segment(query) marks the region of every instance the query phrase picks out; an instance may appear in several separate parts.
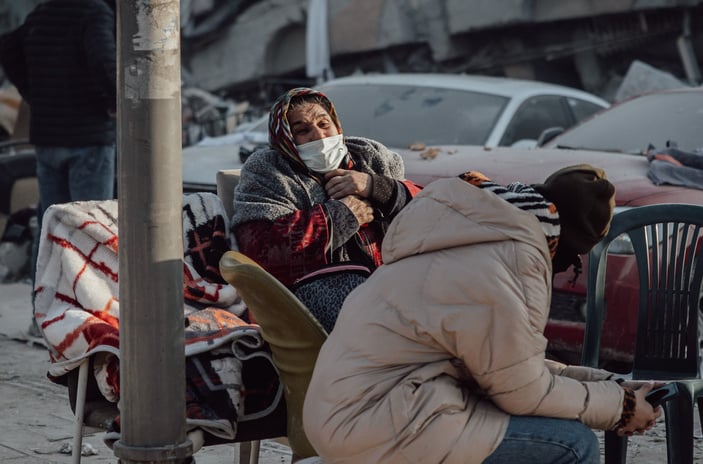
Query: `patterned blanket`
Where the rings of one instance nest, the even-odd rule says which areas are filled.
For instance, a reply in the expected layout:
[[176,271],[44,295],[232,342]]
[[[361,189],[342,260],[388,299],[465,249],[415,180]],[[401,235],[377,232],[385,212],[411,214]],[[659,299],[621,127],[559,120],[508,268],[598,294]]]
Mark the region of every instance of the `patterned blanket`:
[[[57,382],[86,358],[95,355],[93,375],[103,396],[110,401],[117,402],[119,398],[119,325],[117,200],[66,203],[52,206],[47,210],[43,220],[43,235],[40,242],[35,289],[35,316],[50,350],[49,377]],[[234,288],[221,279],[218,265],[220,257],[230,246],[229,226],[226,213],[218,196],[208,193],[183,195],[183,267],[184,315],[186,319],[185,344],[187,387],[188,424],[192,427],[199,427],[221,438],[235,438],[237,418],[242,416],[242,360],[255,356],[270,357],[257,326],[249,323],[242,317],[246,309]]]

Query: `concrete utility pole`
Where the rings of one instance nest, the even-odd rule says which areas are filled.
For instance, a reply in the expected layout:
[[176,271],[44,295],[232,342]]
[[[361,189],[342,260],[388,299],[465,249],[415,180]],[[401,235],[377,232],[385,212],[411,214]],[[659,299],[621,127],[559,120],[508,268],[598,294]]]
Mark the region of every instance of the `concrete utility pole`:
[[118,187],[119,225],[121,438],[113,448],[121,463],[186,463],[191,461],[192,445],[185,434],[185,376],[182,274],[182,185],[179,0],[118,0],[117,4],[118,136],[119,182]]

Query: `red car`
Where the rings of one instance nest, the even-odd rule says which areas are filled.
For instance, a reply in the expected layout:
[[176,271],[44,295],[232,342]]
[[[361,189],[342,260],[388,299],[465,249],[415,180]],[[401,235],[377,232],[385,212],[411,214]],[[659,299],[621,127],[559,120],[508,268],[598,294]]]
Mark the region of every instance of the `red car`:
[[[649,163],[646,156],[598,151],[551,149],[523,149],[506,147],[486,148],[478,146],[445,146],[428,148],[421,151],[399,150],[405,161],[406,177],[424,186],[437,178],[455,176],[468,170],[480,171],[498,183],[506,184],[515,181],[531,184],[543,182],[549,174],[565,166],[581,163],[587,163],[602,168],[616,188],[616,214],[619,209],[658,203],[690,203],[703,204],[703,190],[673,186],[656,186],[647,177]],[[636,279],[631,270],[633,263],[624,243],[624,253],[610,258],[608,266],[609,284],[606,295],[608,304],[602,340],[601,362],[612,370],[625,369],[631,360],[634,347],[637,304]],[[578,363],[583,339],[586,277],[583,272],[573,287],[568,282],[572,272],[564,272],[555,278],[549,323],[545,333],[549,341],[549,352],[555,357],[570,363]],[[587,266],[584,258],[584,271]]]

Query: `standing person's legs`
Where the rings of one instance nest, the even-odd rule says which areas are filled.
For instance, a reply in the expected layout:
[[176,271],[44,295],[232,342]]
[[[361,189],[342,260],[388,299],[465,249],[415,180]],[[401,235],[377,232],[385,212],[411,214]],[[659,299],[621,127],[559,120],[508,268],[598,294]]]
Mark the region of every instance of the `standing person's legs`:
[[600,450],[599,443],[595,434],[590,428],[575,420],[558,419],[542,417],[518,416],[511,416],[509,426],[501,443],[495,451],[484,460],[484,464],[508,464],[533,463],[538,462],[546,464],[600,464]]
[[114,194],[115,168],[116,164],[115,145],[109,146],[96,146],[76,148],[70,162],[68,174],[71,201],[98,200],[105,200],[112,199]]
[[[36,160],[36,171],[39,188],[39,203],[37,207],[37,227],[32,246],[32,253],[30,263],[30,273],[32,288],[32,304],[34,313],[34,287],[36,279],[36,269],[39,244],[42,232],[41,228],[43,215],[47,208],[53,204],[62,203],[70,201],[70,197],[68,169],[68,163],[72,154],[70,149],[61,147],[49,147],[35,146]],[[33,317],[29,329],[29,334],[35,336],[40,335]]]

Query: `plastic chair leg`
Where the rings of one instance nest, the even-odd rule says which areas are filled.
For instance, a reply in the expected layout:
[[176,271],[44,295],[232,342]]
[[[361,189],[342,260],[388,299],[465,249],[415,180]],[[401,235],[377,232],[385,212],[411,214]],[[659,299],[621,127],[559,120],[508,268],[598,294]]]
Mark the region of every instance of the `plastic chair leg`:
[[75,409],[75,419],[73,443],[72,454],[72,464],[80,464],[81,460],[84,415],[85,409],[85,402],[88,376],[89,358],[85,358],[80,364],[79,371]]
[[605,460],[605,464],[623,464],[626,462],[627,444],[627,437],[619,437],[614,431],[606,431],[604,435]]
[[693,464],[693,399],[684,391],[678,398],[665,403],[664,408],[665,412],[667,455],[667,460],[669,464]]
[[259,460],[260,446],[260,440],[250,441],[251,447],[249,460],[249,464],[258,464]]
[[258,464],[259,460],[260,442],[258,439],[253,441],[245,442],[240,442],[235,444],[235,455],[234,464]]

